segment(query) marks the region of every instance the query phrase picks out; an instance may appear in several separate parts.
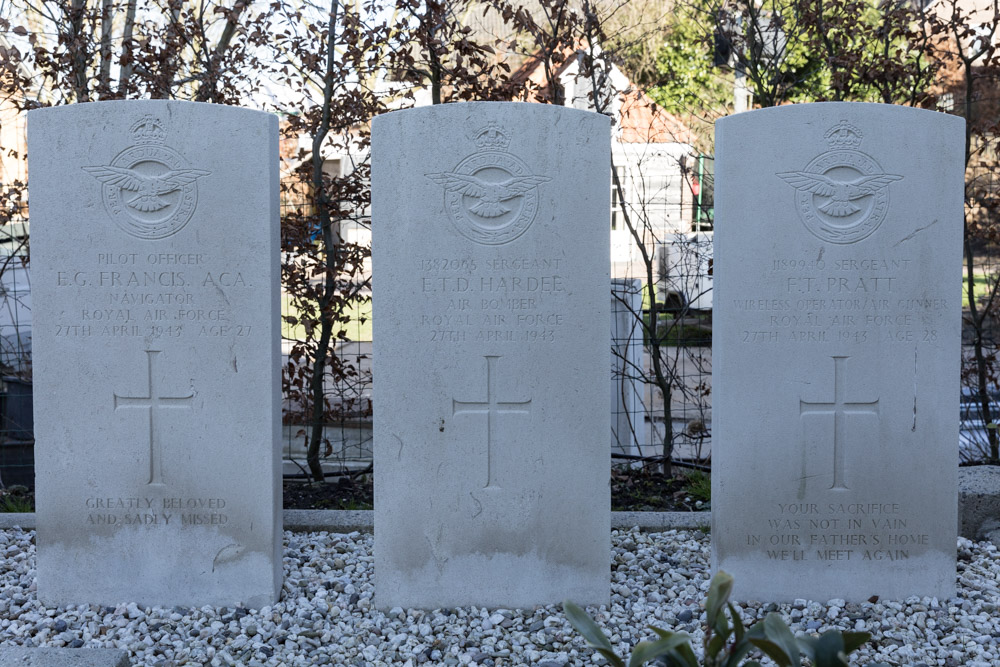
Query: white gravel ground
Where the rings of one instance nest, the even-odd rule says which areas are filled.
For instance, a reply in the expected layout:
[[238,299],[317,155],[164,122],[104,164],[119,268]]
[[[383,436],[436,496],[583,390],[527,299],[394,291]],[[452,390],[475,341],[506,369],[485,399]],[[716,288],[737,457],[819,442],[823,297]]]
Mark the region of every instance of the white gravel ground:
[[[385,614],[372,609],[372,538],[371,534],[285,533],[285,584],[281,602],[252,613],[242,608],[140,608],[133,604],[104,607],[86,605],[55,608],[41,605],[36,599],[34,531],[0,530],[0,645],[96,647],[128,649],[135,665],[170,667],[178,665],[531,665],[547,667],[604,663],[573,631],[555,605],[526,610],[467,608],[426,611],[394,609]],[[837,600],[780,605],[751,603],[739,606],[748,624],[772,611],[780,611],[794,632],[819,632],[831,628],[871,631],[874,641],[856,654],[852,664],[863,665],[878,659],[892,665],[989,667],[1000,664],[1000,560],[994,544],[958,539],[958,597],[945,601],[914,597],[904,601],[850,604]],[[700,645],[699,606],[708,587],[709,536],[703,532],[680,530],[648,534],[634,530],[613,531],[612,602],[609,608],[590,609],[621,651],[650,634],[643,628],[650,624],[691,633],[696,650]]]

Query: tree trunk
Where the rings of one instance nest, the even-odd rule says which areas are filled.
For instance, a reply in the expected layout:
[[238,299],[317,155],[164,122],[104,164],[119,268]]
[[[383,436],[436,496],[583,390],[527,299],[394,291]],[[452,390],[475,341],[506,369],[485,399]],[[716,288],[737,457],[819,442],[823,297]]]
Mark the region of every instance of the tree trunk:
[[89,101],[88,79],[87,74],[88,49],[85,45],[86,39],[83,34],[83,29],[86,10],[86,0],[72,0],[69,18],[69,36],[73,51],[71,59],[71,83],[76,103]]
[[319,303],[320,335],[313,362],[310,390],[312,398],[312,422],[306,460],[309,470],[315,481],[324,481],[324,474],[320,460],[320,451],[325,414],[324,379],[334,320],[330,307],[336,288],[336,270],[340,241],[339,227],[335,230],[330,214],[328,194],[324,185],[322,145],[330,129],[332,96],[334,84],[333,75],[335,51],[335,35],[339,0],[332,0],[328,33],[326,74],[324,84],[324,99],[320,124],[313,138],[312,149],[312,184],[324,247],[325,276],[323,294]]
[[133,69],[132,64],[133,60],[132,49],[132,36],[135,19],[137,4],[137,0],[129,0],[126,12],[125,24],[123,29],[122,52],[118,86],[118,93],[119,97],[125,97],[127,93]]
[[217,92],[216,88],[219,76],[219,67],[222,56],[229,47],[236,30],[240,14],[248,3],[237,2],[227,16],[227,21],[216,47],[207,59],[204,76],[194,101],[213,101]]
[[433,106],[441,103],[442,66],[435,41],[436,27],[443,16],[438,16],[437,5],[433,0],[427,0],[425,7],[424,21],[426,22],[427,44],[432,101]]
[[978,314],[978,306],[975,301],[974,282],[974,254],[972,248],[971,239],[966,231],[964,242],[967,268],[967,284],[970,318],[973,328],[973,347],[976,375],[976,388],[980,405],[982,420],[986,427],[989,449],[989,457],[987,462],[994,465],[1000,464],[1000,440],[996,429],[988,426],[993,422],[993,418],[988,387],[988,366],[983,349],[983,341],[984,315]]
[[99,79],[99,97],[106,97],[110,92],[111,50],[111,44],[113,21],[113,0],[102,0],[101,23],[100,68]]
[[[994,421],[992,413],[988,384],[989,364],[983,351],[984,330],[989,309],[989,304],[980,314],[976,297],[974,275],[974,255],[967,213],[964,222],[963,240],[967,274],[967,300],[973,332],[973,350],[975,365],[978,397],[980,406],[982,421],[986,428],[989,449],[988,464],[1000,464],[1000,441],[996,428],[989,427]],[[966,127],[965,125],[965,164],[967,168],[971,158],[971,141],[972,137],[971,108],[974,98],[973,64],[980,54],[974,56],[962,55],[963,67]],[[956,40],[960,40],[961,36],[955,35]]]

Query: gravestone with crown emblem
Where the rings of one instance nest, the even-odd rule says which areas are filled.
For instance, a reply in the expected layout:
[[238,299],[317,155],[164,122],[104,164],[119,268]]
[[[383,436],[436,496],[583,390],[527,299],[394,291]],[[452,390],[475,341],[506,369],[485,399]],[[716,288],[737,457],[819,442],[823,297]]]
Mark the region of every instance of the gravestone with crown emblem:
[[953,116],[911,108],[869,104],[831,103],[791,106],[734,115],[716,123],[717,166],[713,359],[713,565],[736,576],[735,596],[745,599],[900,599],[914,595],[946,598],[954,594],[957,496],[957,444],[961,302],[960,281],[963,198],[963,121]]
[[403,111],[377,117],[373,126],[373,371],[380,379],[374,394],[375,518],[375,597],[378,607],[439,607],[471,604],[511,608],[571,600],[597,604],[608,602],[610,545],[608,364],[609,360],[609,122],[605,116],[556,106],[503,103],[469,103]]
[[269,114],[217,105],[167,101],[98,102],[33,111],[28,116],[31,194],[38,581],[39,598],[53,604],[137,602],[152,605],[265,605],[276,600],[281,588],[280,482],[277,453],[279,427],[277,121]]

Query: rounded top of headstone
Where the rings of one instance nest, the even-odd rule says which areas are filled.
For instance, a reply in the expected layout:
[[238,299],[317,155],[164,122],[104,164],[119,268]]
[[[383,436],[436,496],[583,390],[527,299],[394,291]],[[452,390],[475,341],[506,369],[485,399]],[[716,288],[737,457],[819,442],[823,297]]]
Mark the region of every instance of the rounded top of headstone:
[[[150,143],[162,133],[164,141],[168,141],[172,133],[169,126],[193,127],[210,120],[235,118],[240,115],[246,117],[245,122],[251,122],[250,117],[269,117],[273,123],[278,123],[278,116],[270,112],[232,105],[169,99],[134,99],[130,100],[107,100],[41,107],[29,110],[27,118],[60,117],[59,123],[85,122],[92,117],[101,123],[120,114],[127,115],[140,113],[151,118],[154,122],[144,124],[142,120],[135,121],[130,127],[130,139],[137,140],[136,131]],[[64,120],[72,117],[80,120]]]
[[[943,125],[949,123],[965,125],[965,118],[939,111],[908,106],[870,102],[839,102],[829,101],[788,104],[751,110],[726,116],[716,120],[716,127],[758,122],[782,124],[793,118],[804,116],[817,116],[826,119],[836,119],[846,127],[841,128],[847,134],[858,133],[857,141],[859,145],[863,136],[854,123],[858,123],[861,118],[880,118],[884,122],[895,122],[896,118],[914,122],[918,118]],[[836,146],[841,150],[856,150],[850,146]],[[839,126],[835,126],[830,129],[831,134]]]
[[[560,116],[564,118],[600,119],[610,125],[611,117],[591,111],[558,105],[529,102],[499,101],[464,101],[460,102],[413,107],[395,110],[375,116],[372,120],[373,126],[384,125],[394,122],[407,122],[400,119],[406,118],[415,119],[430,116],[450,117],[465,116],[473,120],[473,126],[464,128],[466,136],[471,140],[500,141],[500,135],[507,139],[508,143],[516,143],[515,128],[507,125],[506,121],[513,113],[517,119],[527,114],[536,114],[540,116]],[[480,123],[483,116],[497,124],[498,132],[488,137],[487,126]],[[505,150],[509,145],[503,145],[485,150]]]

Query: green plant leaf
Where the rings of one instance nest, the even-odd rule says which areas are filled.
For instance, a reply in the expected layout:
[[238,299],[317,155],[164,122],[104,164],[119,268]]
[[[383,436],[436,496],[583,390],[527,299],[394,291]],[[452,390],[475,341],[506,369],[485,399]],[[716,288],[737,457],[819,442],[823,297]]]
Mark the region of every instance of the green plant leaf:
[[732,629],[729,625],[728,621],[724,612],[720,610],[716,618],[713,630],[716,635],[723,638],[724,641],[727,640],[732,633]]
[[753,648],[753,646],[748,639],[735,644],[731,647],[730,652],[725,662],[722,663],[723,667],[739,667],[739,661],[749,653]]
[[662,656],[672,651],[679,646],[688,643],[690,638],[686,633],[671,633],[671,636],[665,637],[653,642],[645,641],[638,643],[634,648],[630,659],[628,663],[629,667],[637,667]]
[[679,646],[669,655],[681,665],[685,665],[688,667],[699,667],[698,659],[689,643],[686,643]]
[[615,653],[611,644],[607,637],[586,612],[578,606],[568,600],[563,602],[563,609],[567,619],[570,623],[584,638],[594,648],[612,664],[616,667],[625,667],[624,661]]
[[608,649],[600,647],[594,647],[596,651],[602,655],[609,663],[615,667],[626,667],[623,659],[616,654],[613,649]]
[[749,642],[762,651],[776,663],[781,667],[788,667],[792,664],[790,659],[781,646],[768,639],[750,638]]
[[[700,667],[699,663],[690,645],[689,640],[678,645],[663,656],[669,667]],[[691,638],[684,633],[674,633],[652,626],[646,626],[651,630],[657,634],[662,640],[678,634],[682,635],[688,640]]]
[[818,640],[818,637],[803,634],[796,637],[796,639],[801,653],[806,656],[806,658],[813,662],[815,661],[815,645]]
[[734,640],[721,667],[738,667],[740,660],[751,651],[752,646],[746,638],[746,629],[739,613],[735,606],[731,603],[726,604],[733,622],[733,634]]
[[843,632],[842,636],[844,644],[844,652],[848,655],[862,646],[871,640],[871,634],[866,632]]
[[814,646],[815,657],[813,661],[814,667],[848,667],[848,662],[846,656],[843,638],[839,630],[831,630],[824,633],[815,641]]
[[724,571],[720,570],[711,580],[709,592],[706,599],[706,620],[708,627],[716,628],[716,621],[723,606],[727,603],[733,588],[733,577]]
[[707,656],[715,657],[725,647],[726,637],[722,635],[716,634],[709,642],[706,651]]
[[[676,650],[671,650],[660,657],[661,663],[659,663],[667,667],[693,667],[680,656]],[[697,665],[693,666],[697,667]]]
[[736,643],[742,642],[745,632],[745,627],[737,610],[732,603],[726,603],[733,621],[734,637]]
[[764,624],[764,628],[765,636],[774,643],[781,647],[783,651],[788,657],[790,665],[797,667],[801,664],[799,646],[794,635],[791,632],[779,614],[772,612],[765,617]]

